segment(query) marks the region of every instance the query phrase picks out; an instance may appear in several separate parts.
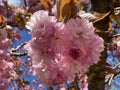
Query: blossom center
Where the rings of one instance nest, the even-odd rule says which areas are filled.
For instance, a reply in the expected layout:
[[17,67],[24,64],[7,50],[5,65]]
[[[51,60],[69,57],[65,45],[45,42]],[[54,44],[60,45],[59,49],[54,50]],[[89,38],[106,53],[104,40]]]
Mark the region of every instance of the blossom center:
[[69,52],[69,54],[72,58],[76,60],[77,59],[81,56],[82,51],[78,48],[71,48]]

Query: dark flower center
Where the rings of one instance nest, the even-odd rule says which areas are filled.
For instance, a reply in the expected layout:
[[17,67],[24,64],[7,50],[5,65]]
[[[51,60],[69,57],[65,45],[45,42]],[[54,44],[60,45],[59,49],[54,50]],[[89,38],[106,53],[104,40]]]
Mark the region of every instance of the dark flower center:
[[81,50],[77,48],[71,48],[69,52],[69,54],[72,58],[76,60],[77,59],[81,56]]

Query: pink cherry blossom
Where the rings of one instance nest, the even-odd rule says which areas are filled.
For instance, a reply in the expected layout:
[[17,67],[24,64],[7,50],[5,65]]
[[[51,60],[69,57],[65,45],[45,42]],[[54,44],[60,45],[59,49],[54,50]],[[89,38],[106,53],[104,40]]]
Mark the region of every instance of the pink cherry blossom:
[[78,18],[70,19],[66,24],[62,22],[57,22],[56,18],[53,16],[49,16],[48,12],[46,11],[42,11],[42,10],[33,14],[30,21],[27,23],[26,28],[28,28],[30,31],[31,29],[30,34],[32,35],[32,39],[25,45],[25,49],[28,50],[28,54],[32,60],[34,73],[35,74],[41,79],[39,80],[49,86],[50,85],[55,84],[61,84],[67,81],[68,80],[73,80],[75,77],[75,73],[79,73],[83,74],[83,73],[87,72],[88,68],[95,63],[97,63],[99,60],[100,54],[104,49],[103,43],[104,43],[103,39],[97,35],[95,34],[93,24],[87,20]]
[[51,33],[50,36],[54,30],[53,27],[53,26],[56,22],[56,21],[55,17],[50,16],[48,15],[48,11],[40,10],[42,11],[38,11],[34,13],[31,17],[31,20],[26,24],[26,28],[30,30],[31,30],[31,35],[34,37],[41,37],[46,35],[50,35],[48,34]]
[[6,39],[8,34],[6,30],[2,29],[0,29],[0,41]]
[[6,49],[8,49],[9,48],[11,44],[11,40],[10,40],[6,38],[5,40],[0,41],[0,48],[1,50]]
[[[68,77],[71,79],[76,76],[73,74],[80,72],[80,73],[84,73],[86,72],[88,67],[93,64],[98,62],[99,60],[100,54],[104,49],[103,43],[104,43],[103,39],[99,37],[99,36],[94,33],[94,28],[92,24],[88,20],[84,19],[75,18],[77,19],[72,19],[67,22],[64,31],[65,29],[64,36],[65,38],[64,37],[63,43],[64,41],[64,40],[68,43],[64,44],[64,46],[59,46],[63,48],[61,49],[60,47],[60,50],[58,49],[60,53],[60,57],[58,58],[61,58],[59,62],[60,66],[61,69],[65,72],[70,73]],[[65,39],[66,37],[68,39]]]
[[116,54],[119,58],[120,56],[120,41],[117,41],[116,44],[117,45],[116,50]]
[[0,29],[0,50],[7,49],[9,48],[11,44],[11,40],[6,37],[8,37],[8,33],[6,29]]
[[11,44],[11,40],[9,39],[8,38],[8,33],[6,29],[0,29],[0,90],[6,90],[10,84],[11,82],[12,77],[11,76],[11,72],[13,67],[13,63],[11,62],[12,58],[8,52],[7,53],[7,49],[9,49]]
[[13,63],[12,62],[8,62],[9,60],[9,56],[8,58],[7,54],[3,53],[4,52],[0,50],[0,90],[5,90],[9,87],[8,86],[11,82],[11,72],[13,67]]
[[66,90],[66,88],[60,88],[60,90]]
[[89,0],[82,0],[83,3],[89,3],[91,1]]
[[58,85],[66,81],[67,79],[66,73],[65,73],[61,70],[60,69],[56,63],[50,63],[50,64],[43,67],[40,65],[34,67],[34,70],[36,70],[36,75],[41,79],[39,80],[48,86],[54,85]]
[[0,50],[0,60],[11,61],[12,59],[10,55],[8,54],[10,53],[7,53],[2,50]]
[[88,79],[87,75],[82,75],[81,73],[80,78],[80,89],[83,90],[88,90]]
[[55,4],[52,9],[52,14],[57,17],[58,16],[57,13],[57,5]]

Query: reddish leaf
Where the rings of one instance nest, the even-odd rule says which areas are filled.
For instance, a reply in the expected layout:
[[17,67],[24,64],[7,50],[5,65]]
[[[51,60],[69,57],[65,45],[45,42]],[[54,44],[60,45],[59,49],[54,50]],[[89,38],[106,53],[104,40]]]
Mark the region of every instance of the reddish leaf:
[[50,5],[51,0],[41,0],[40,3],[40,5],[44,6],[46,9],[51,9],[51,3]]
[[92,22],[95,23],[101,20],[102,20],[110,14],[110,10],[109,12],[103,14],[99,14],[97,17],[97,19]]
[[58,17],[58,21],[63,21],[63,19],[65,23],[69,18],[74,17],[78,10],[77,5],[82,1],[80,0],[58,0],[57,3],[57,9]]
[[5,23],[5,21],[4,16],[0,15],[0,23]]

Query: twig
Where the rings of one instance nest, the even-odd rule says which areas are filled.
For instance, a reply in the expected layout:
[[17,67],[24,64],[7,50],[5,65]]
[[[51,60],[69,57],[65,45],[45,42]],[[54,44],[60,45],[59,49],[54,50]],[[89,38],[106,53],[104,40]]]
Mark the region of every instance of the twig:
[[17,49],[12,49],[11,52],[15,52],[21,49],[26,43],[23,43],[16,48]]
[[113,67],[113,69],[116,69],[120,64],[119,62],[118,64]]
[[0,9],[1,8],[8,11],[18,14],[20,14],[26,16],[30,16],[30,14],[19,13],[15,11],[15,10],[11,8],[7,8],[0,5]]
[[16,53],[12,52],[10,52],[10,55],[13,56],[21,56],[19,57],[24,56],[28,55],[27,54],[27,52],[19,53],[14,52]]
[[9,52],[11,56],[26,56],[27,54],[27,52],[18,53],[17,51],[21,49],[26,43],[22,43],[22,44],[17,47],[17,48],[10,50],[10,52]]
[[23,0],[25,7],[27,7],[27,5],[26,0]]
[[110,85],[114,76],[114,74],[112,74],[109,80],[108,85]]
[[120,36],[120,34],[117,34],[113,35],[113,37],[117,37]]
[[[109,80],[108,85],[110,85],[114,77],[116,77],[119,73],[120,75],[120,72],[112,74]],[[116,65],[112,68],[115,69],[120,65],[120,63]]]
[[53,87],[51,86],[47,88],[49,89],[47,90],[53,90]]

